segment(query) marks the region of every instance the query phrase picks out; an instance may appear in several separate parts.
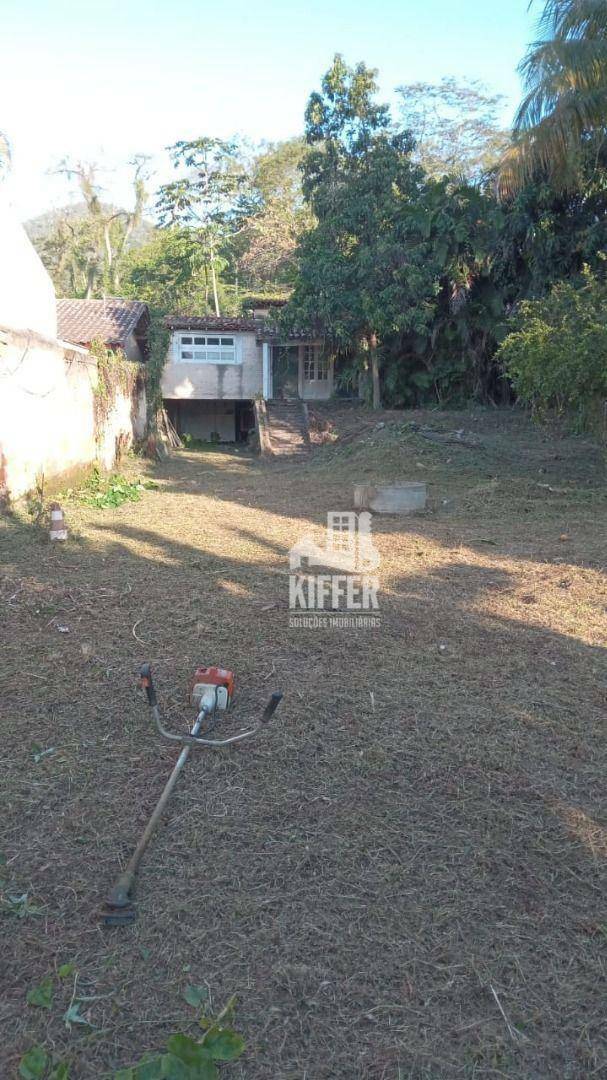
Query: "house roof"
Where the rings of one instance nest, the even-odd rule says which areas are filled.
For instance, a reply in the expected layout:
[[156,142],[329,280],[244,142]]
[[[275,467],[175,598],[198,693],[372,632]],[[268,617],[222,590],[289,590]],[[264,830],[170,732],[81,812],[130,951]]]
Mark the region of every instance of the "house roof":
[[140,301],[117,298],[107,298],[99,300],[70,299],[57,299],[58,336],[63,340],[86,346],[97,339],[109,346],[124,346],[132,333],[145,339],[149,325],[149,313],[147,305]]
[[178,330],[211,330],[221,332],[257,332],[262,328],[263,320],[236,316],[180,316],[168,316],[165,323],[169,329]]
[[168,328],[172,330],[185,331],[250,332],[256,334],[256,340],[259,345],[264,342],[279,343],[287,340],[294,342],[298,341],[319,340],[322,334],[298,330],[285,335],[267,319],[236,316],[197,316],[177,315],[167,317],[165,321]]

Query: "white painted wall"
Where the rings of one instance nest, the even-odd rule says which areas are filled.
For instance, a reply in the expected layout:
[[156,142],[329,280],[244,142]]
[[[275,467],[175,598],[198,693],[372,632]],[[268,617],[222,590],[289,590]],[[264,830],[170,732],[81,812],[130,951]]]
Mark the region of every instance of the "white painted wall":
[[[262,345],[257,345],[255,332],[229,335],[235,337],[242,361],[237,364],[220,364],[177,362],[175,344],[177,333],[172,334],[161,382],[162,397],[166,399],[219,400],[251,400],[263,392]],[[181,329],[180,334],[188,332]]]
[[16,331],[0,326],[0,492],[14,499],[33,489],[42,476],[48,479],[59,477],[71,469],[98,461],[106,470],[114,466],[118,441],[130,442],[134,436],[141,437],[145,430],[145,395],[143,391],[135,401],[119,393],[102,432],[96,434],[94,419],[94,392],[98,379],[96,360],[84,349],[64,348],[60,343],[30,332]]
[[16,329],[30,330],[55,339],[57,332],[57,322],[55,292],[50,278],[21,224],[15,218],[4,188],[0,185],[0,325]]

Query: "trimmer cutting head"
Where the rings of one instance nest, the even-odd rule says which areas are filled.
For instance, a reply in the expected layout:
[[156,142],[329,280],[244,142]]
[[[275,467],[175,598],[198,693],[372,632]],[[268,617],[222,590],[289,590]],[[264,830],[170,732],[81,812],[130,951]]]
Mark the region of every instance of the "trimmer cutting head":
[[101,911],[101,918],[105,925],[124,925],[134,922],[136,918],[136,911],[132,901],[132,891],[135,880],[135,869],[131,870],[127,869],[120,874],[104,904]]
[[101,919],[104,924],[108,926],[121,926],[131,924],[136,921],[137,916],[135,907],[130,903],[124,907],[112,907],[108,900],[101,908]]

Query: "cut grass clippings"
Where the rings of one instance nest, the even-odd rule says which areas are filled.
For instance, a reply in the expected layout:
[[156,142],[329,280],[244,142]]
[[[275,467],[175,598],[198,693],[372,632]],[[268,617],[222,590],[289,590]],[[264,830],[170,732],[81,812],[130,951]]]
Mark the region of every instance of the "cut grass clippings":
[[[260,461],[239,451],[178,452],[165,465],[136,464],[160,485],[154,495],[113,509],[72,503],[68,520],[79,536],[59,546],[9,519],[1,525],[3,573],[0,581],[3,783],[0,849],[6,854],[0,1008],[0,1074],[12,1079],[30,1047],[69,1065],[71,1080],[103,1080],[164,1049],[175,1031],[199,1040],[193,997],[211,1014],[236,992],[245,1053],[220,1071],[227,1080],[465,1080],[600,1077],[607,1073],[605,1012],[607,856],[606,511],[604,457],[594,442],[547,433],[514,409],[400,413],[325,407],[334,439],[303,460]],[[352,510],[352,484],[424,478],[428,486],[428,511],[408,518],[373,517],[373,538],[380,552],[380,630],[301,629],[288,625],[288,550],[306,534],[324,544],[326,512]],[[171,729],[188,730],[188,679],[199,664],[220,663],[236,671],[235,708],[218,730],[233,733],[258,718],[272,690],[285,693],[279,712],[264,732],[239,749],[192,753],[142,865],[135,898],[139,920],[121,931],[100,925],[99,907],[142,832],[178,753],[158,738],[137,685],[138,668],[151,660],[162,710]],[[27,1006],[26,994],[70,963],[74,977],[54,978],[52,1009]],[[65,1024],[64,1016],[77,1003],[86,1022]],[[439,442],[423,437],[420,428],[447,436]],[[447,441],[461,430],[468,446]]]

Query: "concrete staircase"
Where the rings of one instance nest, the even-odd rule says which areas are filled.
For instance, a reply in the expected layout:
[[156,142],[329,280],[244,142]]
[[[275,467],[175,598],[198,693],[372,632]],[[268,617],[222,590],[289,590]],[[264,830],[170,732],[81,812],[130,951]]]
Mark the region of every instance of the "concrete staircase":
[[266,402],[267,450],[274,456],[283,456],[304,455],[309,452],[310,446],[308,415],[306,404],[297,398],[292,400],[275,400]]

